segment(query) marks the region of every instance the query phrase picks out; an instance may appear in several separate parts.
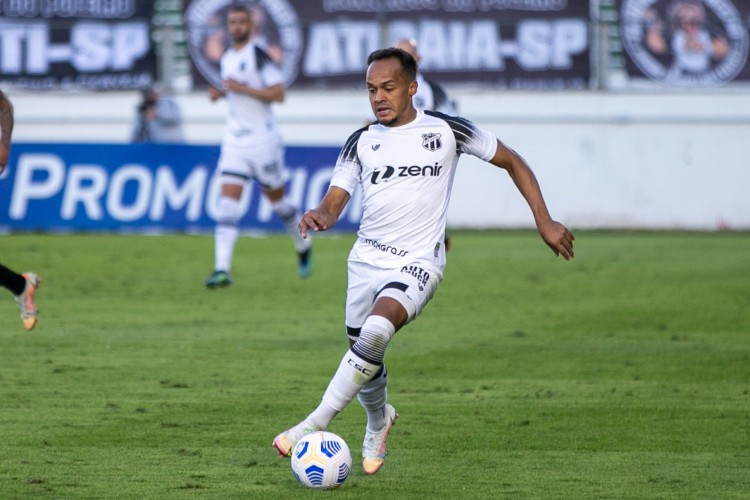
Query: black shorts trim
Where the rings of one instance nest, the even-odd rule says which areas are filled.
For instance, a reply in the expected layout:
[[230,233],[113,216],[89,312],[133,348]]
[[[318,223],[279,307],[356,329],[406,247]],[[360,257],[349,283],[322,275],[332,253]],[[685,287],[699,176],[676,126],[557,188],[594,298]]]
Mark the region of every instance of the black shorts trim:
[[375,294],[375,298],[376,298],[385,290],[390,288],[394,288],[402,292],[406,292],[407,288],[408,290],[408,285],[404,283],[400,282],[390,282],[384,286]]
[[246,181],[250,180],[253,178],[250,176],[238,173],[226,171],[223,171],[219,174],[222,176],[232,177],[239,178]]

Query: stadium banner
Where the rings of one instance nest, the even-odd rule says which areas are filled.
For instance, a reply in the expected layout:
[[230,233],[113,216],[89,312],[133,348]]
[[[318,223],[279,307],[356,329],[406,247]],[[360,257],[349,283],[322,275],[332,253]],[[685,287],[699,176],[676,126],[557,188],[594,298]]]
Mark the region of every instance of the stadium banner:
[[748,43],[750,35],[750,1],[746,0],[617,0],[616,7],[620,14],[621,34],[626,61],[626,70],[629,77],[654,81],[670,86],[711,87],[723,85],[732,82],[750,82],[750,63],[748,59]]
[[[591,76],[590,53],[590,2],[561,0],[244,0],[244,4],[250,7],[256,23],[256,38],[280,64],[288,84],[312,87],[363,86],[367,55],[372,51],[390,45],[403,37],[417,40],[421,58],[420,68],[429,76],[441,82],[479,82],[499,88],[520,89],[587,89]],[[206,82],[220,86],[219,61],[229,42],[224,24],[227,10],[237,0],[183,0],[189,52],[193,66],[194,84],[199,87]]]
[[[206,233],[214,229],[220,185],[213,174],[220,150],[218,146],[141,144],[128,145],[20,143],[13,146],[8,166],[0,178],[0,230],[5,232],[20,231],[43,231],[62,232],[77,231],[152,232],[156,233],[183,232]],[[316,207],[327,191],[339,147],[287,147],[286,160],[290,173],[287,187],[291,202],[304,209]],[[283,227],[254,181],[241,201],[243,214],[240,225],[244,232],[283,232]],[[335,230],[350,231],[357,229],[361,214],[361,196],[355,193]]]
[[0,82],[28,90],[50,90],[76,88],[91,90],[131,89],[149,86],[156,77],[157,60],[150,32],[153,3],[139,0],[89,0],[85,1],[43,0],[4,1],[0,1]]

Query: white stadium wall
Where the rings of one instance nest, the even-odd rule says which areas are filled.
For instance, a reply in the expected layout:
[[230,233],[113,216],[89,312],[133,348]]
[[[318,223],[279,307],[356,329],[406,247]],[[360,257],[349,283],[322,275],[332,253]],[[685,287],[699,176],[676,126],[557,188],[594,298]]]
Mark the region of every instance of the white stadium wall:
[[[628,93],[561,92],[543,93],[487,92],[450,89],[463,116],[490,130],[525,157],[534,168],[554,217],[574,228],[629,228],[708,230],[725,229],[750,230],[750,92],[726,88],[719,91]],[[16,110],[15,142],[44,142],[127,143],[139,95],[135,92],[101,93],[25,93],[8,91]],[[460,161],[449,216],[451,228],[503,228],[532,227],[530,212],[506,174],[469,156]],[[365,121],[368,111],[365,92],[290,91],[286,102],[276,108],[287,144],[338,146]],[[224,103],[211,104],[203,92],[177,96],[182,107],[189,143],[218,144],[223,130]]]

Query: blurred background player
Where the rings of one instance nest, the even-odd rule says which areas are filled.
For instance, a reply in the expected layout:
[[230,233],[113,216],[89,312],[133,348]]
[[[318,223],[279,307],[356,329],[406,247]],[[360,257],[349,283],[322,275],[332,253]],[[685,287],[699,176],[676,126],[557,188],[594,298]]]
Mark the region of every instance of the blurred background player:
[[[38,319],[38,313],[34,299],[35,292],[41,282],[40,278],[35,274],[30,272],[19,274],[0,264],[0,285],[10,291],[14,296],[20,310],[24,328],[29,331],[35,327]],[[9,158],[11,146],[11,139],[14,121],[12,104],[2,91],[0,91],[0,175],[4,170]]]
[[[417,90],[412,99],[413,104],[416,109],[423,110],[436,111],[453,116],[457,114],[457,108],[454,101],[451,100],[442,86],[435,82],[425,78],[418,69],[416,80],[417,82]],[[415,40],[410,38],[405,38],[395,42],[394,47],[399,48],[410,54],[419,65],[421,58],[417,50],[417,45]]]
[[712,27],[704,3],[699,0],[673,0],[668,6],[666,14],[666,22],[655,8],[648,8],[644,14],[646,30],[644,39],[646,47],[653,53],[657,55],[671,54],[673,59],[669,73],[671,77],[702,74],[711,69],[712,62],[724,59],[730,51],[730,45],[725,35],[718,32],[716,27]]
[[137,108],[136,118],[131,138],[132,143],[184,143],[183,122],[181,110],[176,100],[162,95],[160,91],[153,87],[142,90],[142,99]]
[[298,274],[305,279],[312,271],[311,242],[302,238],[297,228],[300,212],[288,201],[285,191],[286,173],[282,141],[270,103],[284,101],[285,87],[280,69],[260,46],[250,39],[253,28],[251,13],[245,6],[234,5],[227,12],[227,30],[231,39],[231,47],[222,55],[221,66],[222,90],[210,86],[209,93],[212,102],[225,96],[228,101],[227,123],[217,167],[221,190],[218,206],[218,217],[215,232],[215,260],[214,271],[204,283],[209,288],[229,286],[232,282],[230,272],[234,249],[239,232],[238,226],[241,213],[240,200],[244,189],[253,178],[259,183],[274,212],[282,221],[288,233],[294,240],[298,258]]

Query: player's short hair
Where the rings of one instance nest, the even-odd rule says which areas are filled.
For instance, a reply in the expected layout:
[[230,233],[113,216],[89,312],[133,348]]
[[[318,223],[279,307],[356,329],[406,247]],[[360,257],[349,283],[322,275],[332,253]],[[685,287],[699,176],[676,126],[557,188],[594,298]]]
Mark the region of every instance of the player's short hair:
[[408,80],[412,81],[416,80],[417,70],[417,62],[410,54],[400,48],[392,47],[379,49],[372,52],[367,59],[367,65],[369,66],[372,62],[392,58],[398,59],[402,66],[403,70],[406,75]]
[[246,14],[250,17],[252,17],[251,14],[250,10],[246,5],[238,3],[234,3],[229,6],[227,11],[227,15],[230,13],[242,13]]
[[681,28],[679,21],[681,21],[678,16],[678,14],[683,7],[692,7],[696,9],[701,17],[701,18],[705,19],[706,15],[706,10],[702,0],[673,0],[669,6],[667,12],[668,17],[672,23],[674,28],[679,29]]

